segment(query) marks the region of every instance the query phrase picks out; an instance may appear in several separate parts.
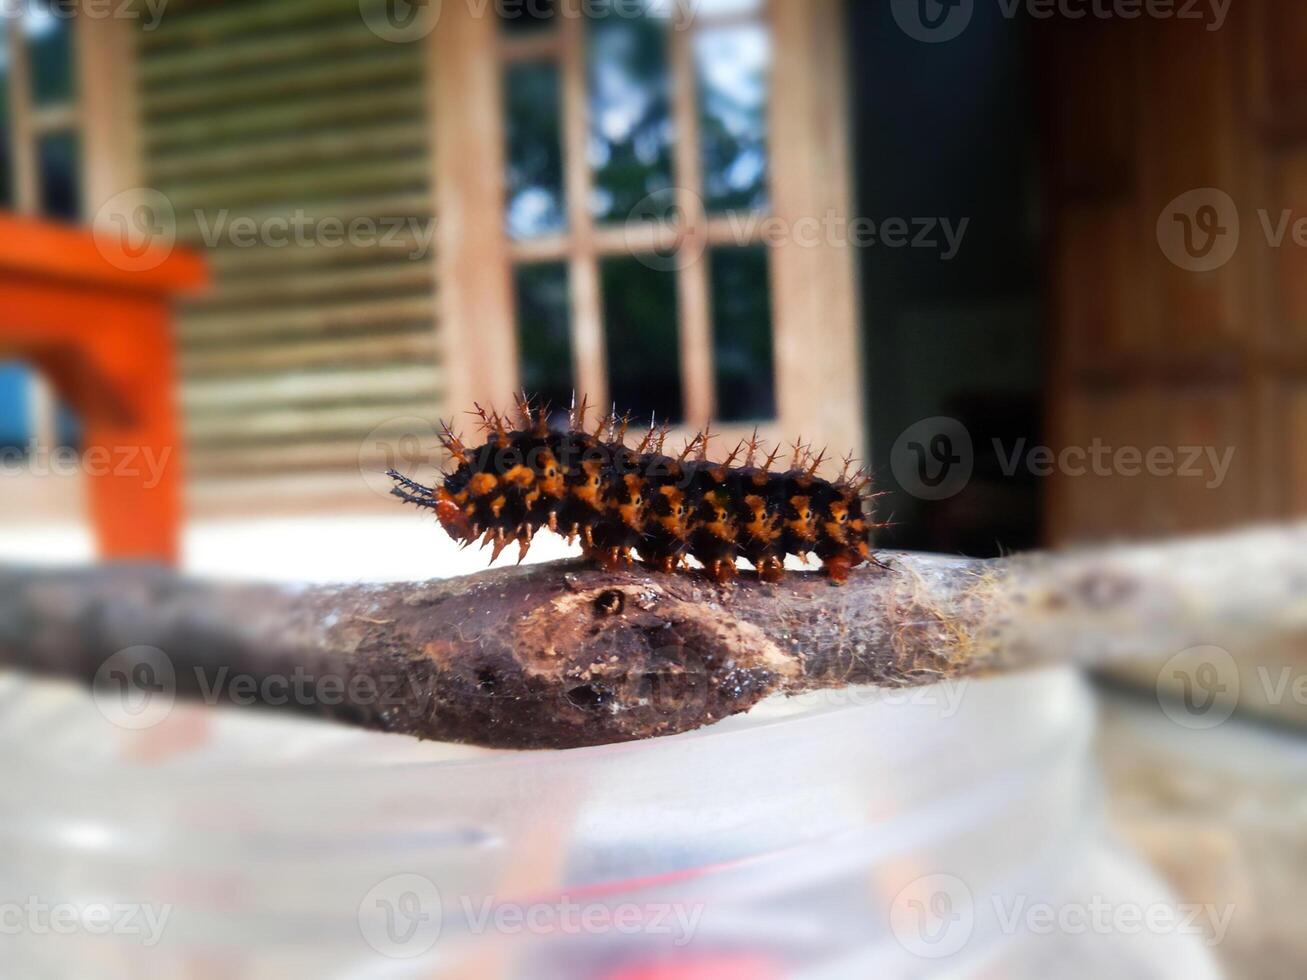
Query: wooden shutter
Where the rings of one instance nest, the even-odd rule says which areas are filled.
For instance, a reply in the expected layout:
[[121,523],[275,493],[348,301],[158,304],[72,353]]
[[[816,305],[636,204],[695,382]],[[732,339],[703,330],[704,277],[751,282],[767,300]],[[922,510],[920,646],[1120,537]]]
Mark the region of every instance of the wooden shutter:
[[[378,440],[366,438],[379,427],[405,430],[404,416],[433,417],[440,391],[434,318],[433,210],[423,45],[392,43],[373,34],[361,17],[358,0],[241,0],[173,2],[155,30],[138,34],[138,58],[144,183],[165,193],[175,208],[179,241],[202,248],[213,268],[215,289],[183,310],[179,322],[190,495],[195,513],[379,503],[358,472],[386,464]],[[237,248],[231,222],[248,217],[261,224],[276,217],[300,221],[313,245],[281,244],[281,223],[272,225],[278,240]],[[331,219],[396,237],[384,246],[356,240],[330,247],[337,225]]]

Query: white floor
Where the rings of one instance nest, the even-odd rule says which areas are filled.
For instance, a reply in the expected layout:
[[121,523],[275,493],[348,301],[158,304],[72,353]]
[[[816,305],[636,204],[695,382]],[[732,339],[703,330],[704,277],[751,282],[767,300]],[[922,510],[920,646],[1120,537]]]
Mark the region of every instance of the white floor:
[[[309,582],[390,581],[443,577],[479,571],[487,566],[490,552],[470,548],[460,552],[434,520],[405,511],[394,516],[337,516],[195,522],[186,527],[183,540],[183,571],[207,577]],[[54,565],[90,562],[96,555],[89,528],[71,523],[25,526],[0,524],[0,562]],[[562,539],[546,534],[536,538],[526,562],[540,562],[576,554]],[[516,561],[517,547],[506,549],[496,565],[511,565]]]

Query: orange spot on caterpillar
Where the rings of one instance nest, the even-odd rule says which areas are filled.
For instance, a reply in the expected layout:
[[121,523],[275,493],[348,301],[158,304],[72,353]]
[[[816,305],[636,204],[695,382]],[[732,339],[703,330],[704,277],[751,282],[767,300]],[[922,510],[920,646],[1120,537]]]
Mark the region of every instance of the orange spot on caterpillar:
[[535,483],[536,477],[534,471],[528,467],[520,464],[509,469],[502,477],[502,482],[508,485],[523,488],[530,487]]
[[469,483],[469,490],[473,496],[480,497],[488,495],[498,484],[498,479],[494,474],[488,473],[478,473],[473,475]]

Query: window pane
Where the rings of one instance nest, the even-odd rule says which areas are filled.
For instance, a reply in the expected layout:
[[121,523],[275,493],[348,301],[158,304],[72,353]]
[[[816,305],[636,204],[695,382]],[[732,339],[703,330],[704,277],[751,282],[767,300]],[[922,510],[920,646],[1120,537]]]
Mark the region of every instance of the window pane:
[[30,80],[33,105],[40,107],[69,103],[73,101],[74,86],[72,40],[73,21],[71,15],[74,7],[66,2],[52,4],[45,0],[33,0],[24,7],[23,28],[30,65]]
[[69,131],[47,133],[38,139],[36,147],[41,189],[40,205],[42,215],[73,221],[81,217],[80,168],[78,139],[75,134]]
[[737,16],[755,13],[760,11],[763,5],[762,0],[697,0],[692,10],[696,18],[702,19],[716,17]]
[[710,252],[716,416],[720,421],[733,422],[772,419],[776,414],[774,360],[773,355],[768,250],[762,246],[714,249]]
[[507,231],[514,238],[527,238],[563,231],[566,225],[563,183],[559,73],[556,65],[545,63],[526,63],[511,66],[506,73],[508,144],[508,191],[506,221]]
[[0,208],[13,208],[15,201],[14,179],[12,165],[12,145],[8,112],[10,93],[10,69],[8,49],[8,21],[0,17]]
[[702,31],[695,39],[695,58],[699,92],[704,178],[704,202],[709,213],[737,210],[765,209],[768,205],[767,180],[767,125],[768,77],[771,50],[769,33],[762,25],[747,24]]
[[545,400],[556,410],[569,408],[574,387],[570,325],[568,268],[565,263],[522,264],[515,269],[516,309],[521,383],[529,395]]
[[31,418],[30,369],[22,362],[0,362],[0,449],[10,450],[19,449],[26,451],[32,438],[33,427]]
[[675,272],[652,268],[637,257],[616,257],[601,262],[601,276],[609,399],[622,411],[629,411],[635,418],[643,420],[654,412],[661,421],[680,422],[683,417],[683,407],[677,319],[677,298]]
[[645,15],[631,17],[632,0],[597,0],[591,5],[601,11],[590,24],[588,59],[590,126],[587,154],[594,180],[590,210],[597,221],[626,221],[641,201],[653,193],[672,186],[672,128],[667,50],[668,20],[645,3]]
[[83,428],[80,419],[70,406],[62,402],[58,402],[55,406],[55,436],[59,447],[71,448],[80,451],[82,447],[82,440]]
[[510,35],[527,33],[540,30],[552,26],[557,5],[555,0],[498,0],[496,5],[499,11],[502,31]]

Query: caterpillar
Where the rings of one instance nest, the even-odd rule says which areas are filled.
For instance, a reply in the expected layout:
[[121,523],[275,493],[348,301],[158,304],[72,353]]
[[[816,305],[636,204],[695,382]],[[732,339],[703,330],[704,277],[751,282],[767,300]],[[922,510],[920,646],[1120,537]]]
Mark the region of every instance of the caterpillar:
[[831,482],[816,475],[825,457],[796,442],[789,468],[776,470],[780,447],[763,459],[757,437],[742,441],[723,463],[708,460],[709,430],[697,433],[677,456],[663,453],[670,426],[652,424],[634,448],[625,444],[630,418],[606,414],[592,431],[585,430],[586,400],[572,406],[566,432],[552,429],[548,407],[535,408],[524,394],[516,397],[517,421],[477,406],[473,412],[487,441],[473,448],[442,421],[440,442],[457,467],[437,487],[427,487],[391,469],[392,495],[434,512],[447,533],[465,546],[475,541],[493,545],[492,563],[513,540],[519,544],[519,563],[527,554],[535,534],[544,528],[581,542],[584,554],[607,570],[632,561],[632,551],[651,569],[671,573],[693,556],[715,582],[725,583],[737,574],[737,558],[745,558],[764,582],[781,580],[785,555],[817,556],[831,581],[844,582],[852,568],[871,560],[870,537],[874,526],[865,510],[869,480],[861,469],[850,477],[851,456],[837,480]]

